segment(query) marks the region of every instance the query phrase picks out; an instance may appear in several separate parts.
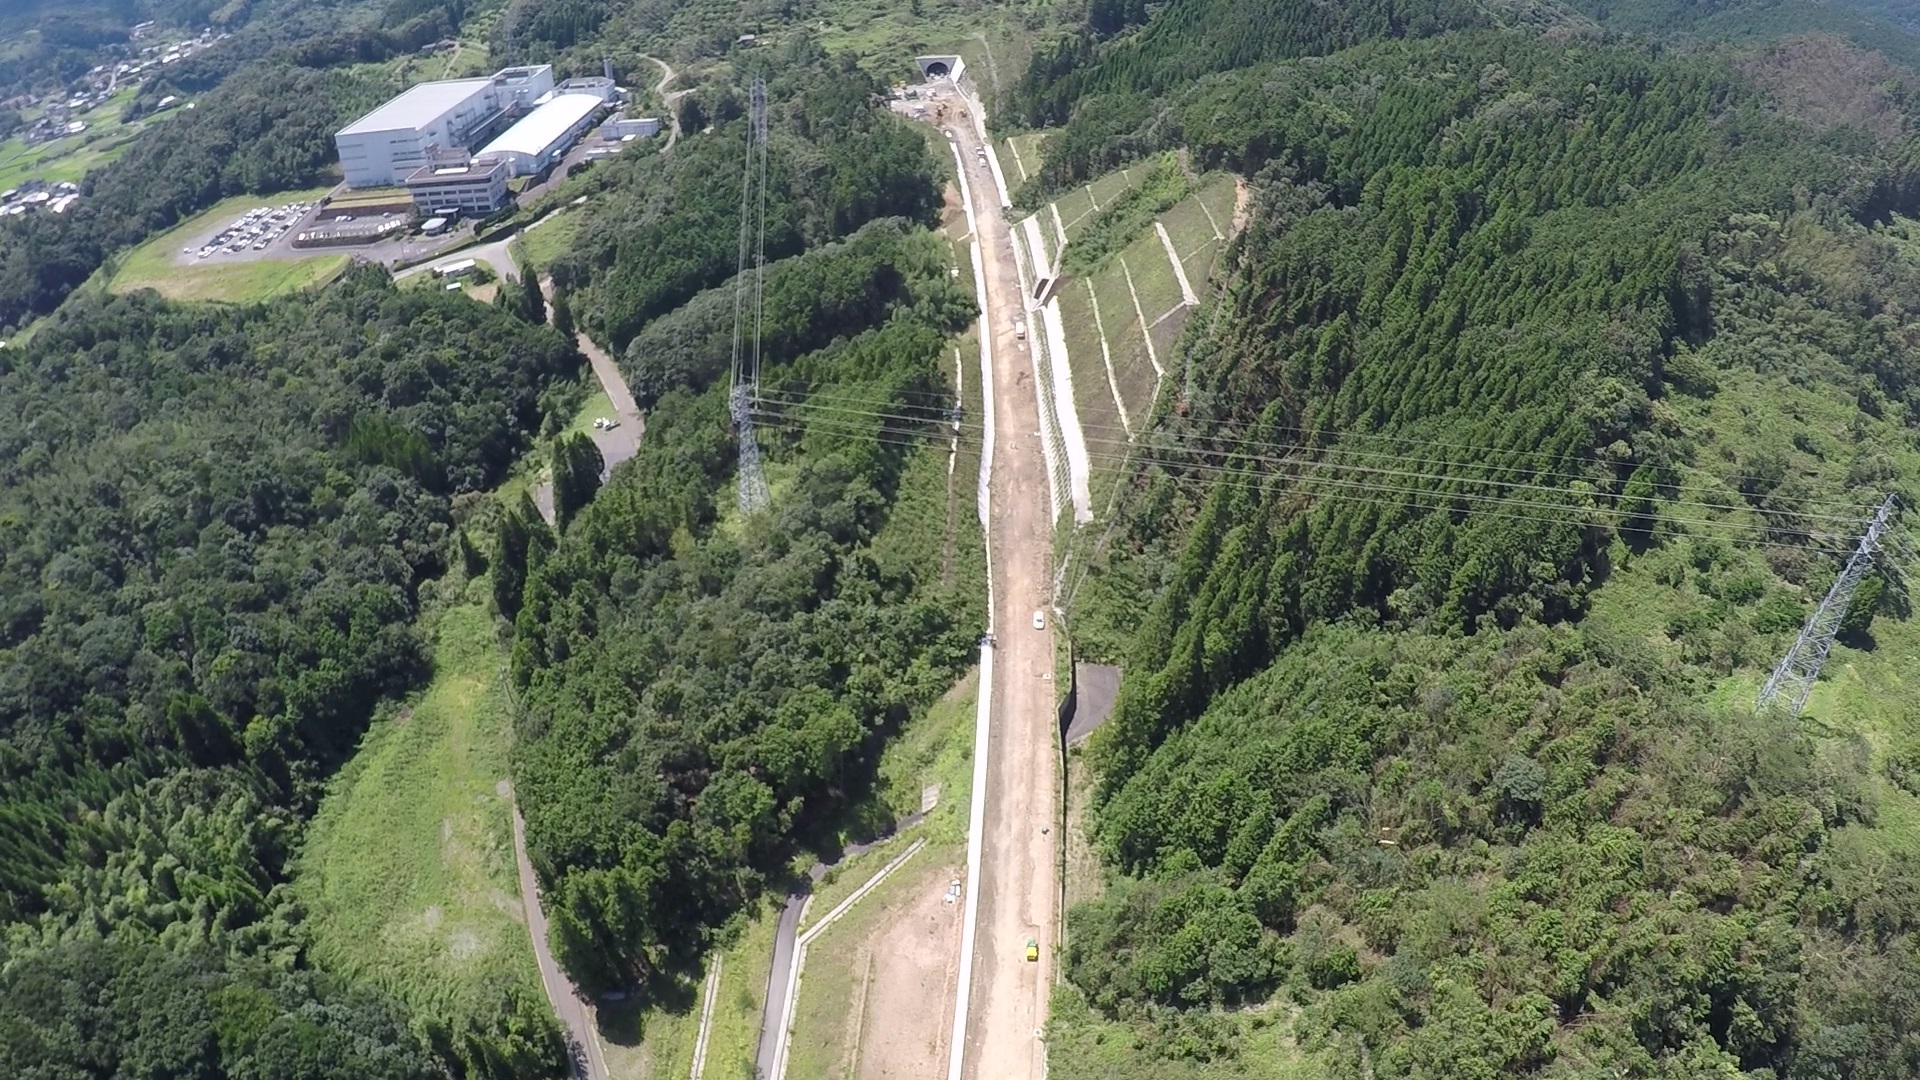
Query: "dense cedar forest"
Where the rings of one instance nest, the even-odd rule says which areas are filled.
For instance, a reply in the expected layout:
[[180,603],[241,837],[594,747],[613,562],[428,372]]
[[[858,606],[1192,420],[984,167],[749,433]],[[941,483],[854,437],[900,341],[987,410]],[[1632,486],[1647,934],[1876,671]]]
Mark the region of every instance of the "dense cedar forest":
[[[905,478],[929,454],[908,437],[946,418],[948,337],[974,318],[974,305],[949,277],[946,242],[905,220],[887,218],[768,269],[763,383],[777,408],[761,435],[777,487],[772,517],[741,521],[734,507],[734,447],[724,424],[733,284],[711,289],[633,337],[626,366],[652,411],[642,450],[556,538],[527,510],[508,516],[492,569],[504,612],[514,617],[513,677],[524,693],[514,766],[533,859],[548,887],[557,953],[568,970],[590,988],[676,977],[693,966],[711,934],[754,899],[804,839],[836,824],[834,815],[868,784],[880,742],[913,712],[943,694],[972,658],[985,600],[954,574],[949,529],[925,527],[929,471]],[[929,204],[931,163],[917,136],[895,166],[910,205]],[[844,140],[862,129],[812,112],[814,122]],[[863,97],[819,95],[806,101],[870,108]],[[836,213],[822,206],[821,232]]]
[[[352,752],[378,701],[418,684],[431,663],[414,623],[421,585],[453,559],[451,499],[495,485],[543,425],[542,395],[582,363],[561,335],[438,290],[399,293],[379,269],[357,271],[320,294],[248,309],[174,307],[151,297],[76,297],[25,346],[0,359],[0,396],[9,403],[0,448],[0,899],[0,1071],[10,1076],[169,1075],[320,1077],[541,1076],[560,1067],[550,1016],[505,1003],[498,1031],[395,1024],[391,1006],[298,970],[302,914],[281,886],[323,778]],[[155,993],[167,984],[204,986],[204,995]]]
[[[1117,712],[1088,752],[1096,786],[1090,832],[1109,873],[1105,889],[1070,912],[1066,992],[1057,996],[1051,1058],[1056,1076],[1267,1076],[1281,1020],[1320,1076],[1894,1077],[1920,1070],[1920,928],[1910,910],[1920,851],[1892,816],[1908,814],[1913,737],[1751,714],[1752,693],[1829,583],[1867,512],[1889,490],[1913,497],[1911,331],[1920,278],[1904,215],[1918,213],[1906,74],[1833,40],[1675,56],[1631,41],[1481,31],[1366,43],[1327,57],[1237,68],[1174,22],[1097,50],[1067,79],[1102,88],[1053,139],[1029,200],[1163,147],[1254,177],[1255,207],[1218,292],[1181,347],[1193,388],[1164,418],[1078,615],[1078,645],[1127,668]],[[1876,613],[1906,613],[1897,573],[1863,591],[1844,640],[1870,650]],[[1319,28],[1266,52],[1319,52]]]
[[[690,141],[672,155],[617,159],[592,175],[604,196],[575,247],[551,268],[555,285],[568,293],[581,328],[623,351],[643,326],[688,302],[696,293],[731,276],[737,265],[746,96],[738,84],[709,94],[716,137]],[[756,56],[768,63],[769,143],[765,241],[766,259],[777,260],[852,232],[868,221],[894,215],[930,224],[940,201],[924,139],[875,104],[885,88],[870,75],[825,54],[811,39],[796,35],[786,46]]]

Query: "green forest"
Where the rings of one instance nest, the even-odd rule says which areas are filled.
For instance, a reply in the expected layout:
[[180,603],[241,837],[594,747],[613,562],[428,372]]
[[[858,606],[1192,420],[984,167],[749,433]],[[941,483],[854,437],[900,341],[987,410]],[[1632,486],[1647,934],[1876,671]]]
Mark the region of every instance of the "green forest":
[[[1920,1073],[1920,752],[1906,525],[1858,596],[1805,717],[1754,709],[1755,695],[1887,494],[1910,516],[1920,468],[1920,155],[1920,52],[1892,4],[1587,2],[1092,0],[995,77],[997,133],[1047,132],[1022,208],[1135,167],[1060,257],[1068,276],[1101,270],[1217,169],[1245,180],[1251,203],[1169,365],[1165,395],[1128,454],[1112,520],[1060,540],[1089,574],[1065,579],[1075,655],[1125,669],[1115,714],[1073,760],[1096,866],[1075,879],[1045,1044],[1056,1080],[1905,1078]],[[882,76],[855,9],[826,1],[741,8],[704,0],[262,0],[220,6],[176,0],[21,10],[0,86],[51,86],[142,16],[234,34],[142,87],[135,116],[169,92],[196,97],[89,176],[74,211],[0,223],[0,602],[0,1075],[39,1078],[546,1080],[566,1074],[570,1048],[534,982],[433,995],[321,948],[308,827],[372,732],[400,730],[459,644],[500,743],[470,779],[522,814],[558,960],[586,994],[622,990],[654,1009],[692,1000],[703,963],[812,859],[862,826],[885,744],[967,673],[987,625],[984,571],[952,363],[979,311],[940,224],[945,146],[889,113]],[[595,163],[548,197],[574,239],[550,259],[551,318],[531,277],[484,303],[358,265],[327,286],[259,305],[188,305],[88,285],[128,249],[226,197],[324,184],[339,123],[391,93],[379,66],[450,36],[579,75],[614,57],[626,82],[652,84],[643,48],[685,65],[677,144]],[[763,77],[771,104],[758,417],[772,510],[742,511],[730,407],[749,91]],[[610,470],[593,435],[576,326],[616,359],[647,416],[636,456]]]
[[[974,318],[973,304],[950,280],[945,243],[894,218],[777,266],[768,307],[779,330],[762,376],[770,400],[782,403],[761,436],[775,483],[773,513],[742,519],[736,509],[724,382],[714,383],[710,357],[649,386],[653,403],[645,445],[557,538],[524,511],[509,521],[492,570],[515,617],[512,676],[524,691],[514,766],[534,860],[549,888],[557,952],[571,973],[589,988],[651,983],[659,994],[694,966],[710,937],[782,873],[797,845],[831,832],[850,801],[871,785],[881,742],[909,716],[941,696],[972,661],[985,605],[973,575],[957,573],[951,527],[925,527],[951,497],[914,464],[932,452],[915,439],[946,417],[948,337]],[[815,346],[796,321],[815,312],[800,296],[831,305],[836,337]],[[703,312],[733,292],[729,285],[695,298],[686,311]],[[866,291],[870,304],[836,303]]]
[[[1883,60],[1831,41],[1673,56],[1640,42],[1479,31],[1381,38],[1320,58],[1236,66],[1173,30],[1098,55],[1126,59],[1114,109],[1088,97],[1048,147],[1041,192],[1164,148],[1254,177],[1255,208],[1215,295],[1180,347],[1189,386],[1137,454],[1123,516],[1075,610],[1078,649],[1126,668],[1118,709],[1087,752],[1095,783],[1089,829],[1106,881],[1069,915],[1067,978],[1050,1036],[1056,1076],[1288,1076],[1273,1054],[1326,1077],[1895,1077],[1920,1069],[1911,995],[1920,984],[1920,938],[1902,896],[1920,871],[1906,721],[1869,710],[1808,721],[1753,710],[1753,698],[1885,493],[1912,499],[1914,405],[1906,322],[1920,306],[1920,266],[1905,223],[1917,206],[1907,86]],[[1862,591],[1840,648],[1872,669],[1877,634],[1904,634],[1906,587],[1894,565]]]
[[[455,559],[454,499],[496,484],[543,426],[543,395],[581,367],[571,342],[455,295],[395,289],[382,270],[357,271],[324,292],[251,309],[174,307],[149,296],[73,298],[30,342],[0,359],[0,394],[8,403],[0,519],[0,1027],[0,1071],[12,1076],[141,1075],[403,1077],[548,1075],[559,1063],[551,1017],[505,1004],[497,1026],[476,1031],[406,1023],[388,1002],[301,969],[302,915],[283,884],[324,777],[350,754],[379,704],[423,681],[433,662],[415,628],[422,584]],[[142,988],[204,986],[192,996]]]

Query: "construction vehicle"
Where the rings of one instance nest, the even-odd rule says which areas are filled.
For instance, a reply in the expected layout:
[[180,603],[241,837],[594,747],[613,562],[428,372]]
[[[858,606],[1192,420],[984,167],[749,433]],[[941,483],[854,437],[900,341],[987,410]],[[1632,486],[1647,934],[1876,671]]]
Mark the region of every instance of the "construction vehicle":
[[1028,962],[1037,962],[1039,958],[1039,945],[1036,939],[1028,938],[1025,949],[1025,957]]

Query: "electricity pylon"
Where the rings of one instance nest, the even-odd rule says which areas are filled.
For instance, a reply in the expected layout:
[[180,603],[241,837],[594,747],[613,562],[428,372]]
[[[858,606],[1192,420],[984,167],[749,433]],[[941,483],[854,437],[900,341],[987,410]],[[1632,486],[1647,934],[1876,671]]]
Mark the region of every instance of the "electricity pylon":
[[[765,79],[757,77],[752,85],[746,163],[744,167],[729,408],[730,418],[738,437],[738,507],[744,516],[767,508],[771,502],[752,419],[753,405],[758,396],[764,288],[766,191],[768,129]],[[747,339],[749,316],[751,320],[751,344]]]
[[1761,691],[1755,711],[1779,708],[1796,717],[1803,707],[1834,642],[1858,586],[1871,570],[1884,533],[1895,508],[1895,496],[1889,493],[1872,520],[1849,561]]

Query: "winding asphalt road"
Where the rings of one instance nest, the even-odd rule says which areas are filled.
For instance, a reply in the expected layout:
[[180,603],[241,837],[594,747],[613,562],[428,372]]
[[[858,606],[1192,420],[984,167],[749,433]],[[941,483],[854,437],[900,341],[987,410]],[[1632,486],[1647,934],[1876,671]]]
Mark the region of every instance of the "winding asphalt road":
[[567,1038],[573,1075],[580,1080],[609,1080],[609,1073],[584,999],[555,961],[548,944],[547,927],[536,877],[526,852],[524,819],[515,804],[512,823],[513,843],[526,919],[543,985]]

